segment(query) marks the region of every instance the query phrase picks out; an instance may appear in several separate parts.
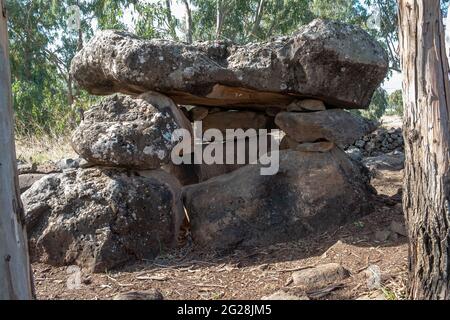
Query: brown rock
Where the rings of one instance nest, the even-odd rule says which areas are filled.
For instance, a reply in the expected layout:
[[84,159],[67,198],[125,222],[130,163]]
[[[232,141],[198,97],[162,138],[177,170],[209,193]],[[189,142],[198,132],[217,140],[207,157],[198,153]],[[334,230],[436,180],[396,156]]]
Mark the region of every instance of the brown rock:
[[307,290],[315,288],[325,287],[326,286],[343,280],[349,277],[350,275],[349,271],[347,270],[339,264],[335,263],[330,263],[317,266],[316,267],[295,272],[292,274],[293,282],[295,286],[303,287]]
[[325,104],[320,100],[308,99],[304,100],[297,100],[293,102],[287,106],[287,111],[289,112],[316,111],[321,111],[326,110]]
[[204,107],[193,107],[189,112],[191,121],[199,121],[204,119],[208,114],[209,113],[208,108]]

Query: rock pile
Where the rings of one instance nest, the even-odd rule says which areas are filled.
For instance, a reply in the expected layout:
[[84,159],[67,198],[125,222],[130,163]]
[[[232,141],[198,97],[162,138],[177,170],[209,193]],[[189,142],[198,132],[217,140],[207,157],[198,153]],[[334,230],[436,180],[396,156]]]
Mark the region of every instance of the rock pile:
[[357,140],[346,149],[351,149],[357,148],[364,157],[368,157],[377,156],[395,151],[404,152],[404,142],[402,130],[401,128],[392,128],[388,129],[384,128],[380,128],[375,131]]
[[[136,259],[150,257],[173,245],[184,217],[182,201],[189,217],[193,241],[199,247],[226,251],[241,246],[269,245],[275,242],[295,240],[312,232],[322,231],[370,211],[371,190],[365,169],[350,158],[341,148],[373,130],[372,124],[341,109],[367,107],[374,92],[387,72],[387,57],[382,47],[361,29],[336,22],[316,20],[291,37],[278,38],[269,42],[239,46],[224,42],[202,43],[191,45],[162,40],[144,41],[126,32],[104,31],[99,33],[73,58],[71,72],[81,86],[94,94],[114,94],[86,112],[84,120],[73,134],[73,149],[93,167],[69,170],[42,178],[23,195],[32,247],[37,258],[53,264],[75,263],[100,271]],[[203,141],[184,141],[187,147],[200,145],[202,151],[207,152],[230,141],[243,143],[245,154],[233,154],[234,158],[249,158],[252,147],[248,136],[230,137],[221,135],[229,129],[282,129],[286,134],[280,151],[271,151],[270,158],[280,167],[273,175],[261,175],[262,164],[235,163],[231,164],[173,164],[170,155],[180,141],[174,130],[183,128],[191,131],[193,121],[202,121]],[[261,142],[276,143],[269,132],[255,132]],[[187,158],[197,159],[195,153],[184,152]],[[185,185],[182,189],[172,174]]]
[[86,113],[85,119],[73,134],[73,149],[94,167],[74,169],[48,175],[38,181],[22,195],[25,208],[32,258],[54,265],[78,264],[95,272],[105,271],[134,259],[152,258],[163,250],[176,246],[178,235],[184,216],[181,200],[181,187],[176,179],[159,168],[169,161],[170,153],[176,141],[172,141],[173,131],[184,126],[185,117],[170,99],[155,93],[148,93],[134,98],[116,95],[109,97]]

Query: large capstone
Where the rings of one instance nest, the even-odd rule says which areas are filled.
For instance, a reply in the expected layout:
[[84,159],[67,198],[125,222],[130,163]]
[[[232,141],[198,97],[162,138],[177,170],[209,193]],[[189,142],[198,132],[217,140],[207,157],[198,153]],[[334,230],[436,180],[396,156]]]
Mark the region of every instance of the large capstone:
[[152,170],[139,173],[117,169],[97,168],[69,170],[62,173],[48,175],[37,182],[22,195],[25,211],[32,260],[43,262],[58,266],[75,264],[94,272],[102,272],[126,263],[142,259],[150,259],[176,245],[176,241],[181,224],[184,218],[184,214],[180,197],[180,185],[175,178],[161,170]]
[[350,160],[338,147],[328,152],[302,152],[290,150],[280,151],[280,169],[275,175],[260,175],[260,165],[250,165],[199,184],[183,187],[184,203],[191,221],[191,230],[194,242],[200,247],[223,251],[231,250],[240,247],[265,246],[280,242],[293,241],[315,232],[322,232],[329,229],[371,212],[371,202],[372,190],[368,183],[366,170]]
[[154,169],[169,163],[172,150],[180,140],[173,137],[175,130],[182,128],[192,130],[189,122],[171,99],[160,94],[152,92],[148,92],[135,98],[121,95],[114,95],[105,99],[85,113],[84,120],[72,135],[72,146],[79,155],[91,163],[99,165],[114,166],[141,169]]
[[144,40],[126,32],[108,30],[97,33],[72,60],[71,71],[80,86],[94,94],[104,95],[117,92],[137,94],[152,90],[166,94],[180,104],[194,105],[265,108],[271,106],[285,108],[300,97],[322,100],[328,106],[351,108],[364,108],[368,106],[374,92],[386,75],[388,68],[388,58],[383,48],[369,34],[358,27],[337,22],[318,19],[301,28],[294,36],[277,38],[265,43],[252,43],[240,46],[225,42],[187,44],[164,40]]

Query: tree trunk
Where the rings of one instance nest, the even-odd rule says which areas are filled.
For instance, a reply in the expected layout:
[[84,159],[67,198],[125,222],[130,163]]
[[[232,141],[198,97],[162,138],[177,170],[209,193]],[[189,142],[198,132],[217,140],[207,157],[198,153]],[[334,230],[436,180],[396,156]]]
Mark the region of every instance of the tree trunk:
[[217,40],[221,38],[222,32],[223,23],[224,17],[224,1],[226,0],[216,0],[216,31],[215,29],[216,38]]
[[193,34],[192,27],[192,15],[189,3],[189,0],[183,0],[184,6],[185,4],[186,14],[186,43],[187,41],[190,45],[191,44],[193,40],[192,37],[192,32]]
[[13,131],[11,88],[6,12],[4,0],[0,0],[0,125],[0,300],[21,299],[32,299],[31,277],[23,212],[18,186],[16,158]]
[[413,299],[450,299],[450,227],[449,204],[450,192],[449,157],[450,153],[450,130],[449,126],[450,90],[448,76],[448,62],[445,52],[443,27],[439,0],[399,0],[399,33],[403,73],[404,111],[405,161],[403,204],[409,237],[409,297]]
[[165,2],[166,6],[166,17],[169,29],[169,33],[172,38],[172,40],[178,40],[176,33],[175,22],[173,19],[171,8],[171,4],[170,0],[166,0]]
[[261,0],[258,2],[258,6],[256,11],[255,16],[253,23],[252,28],[250,35],[256,38],[257,38],[257,34],[259,30],[263,13],[265,0]]

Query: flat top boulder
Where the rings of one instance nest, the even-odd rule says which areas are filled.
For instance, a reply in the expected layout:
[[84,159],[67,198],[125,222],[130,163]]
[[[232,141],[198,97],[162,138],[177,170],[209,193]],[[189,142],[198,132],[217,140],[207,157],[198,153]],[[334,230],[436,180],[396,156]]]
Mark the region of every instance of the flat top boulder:
[[252,43],[240,46],[225,42],[198,43],[193,45],[164,40],[144,40],[126,32],[108,30],[97,33],[72,60],[71,71],[80,86],[94,94],[105,95],[117,92],[137,94],[152,90],[166,94],[180,104],[232,107],[240,106],[249,107],[287,106],[300,97],[319,99],[332,106],[351,108],[363,108],[368,106],[374,92],[386,75],[388,67],[388,60],[384,49],[367,33],[358,27],[332,21],[316,19],[290,37],[276,38],[266,43]]
[[148,92],[135,98],[121,95],[114,95],[106,99],[86,112],[84,120],[72,135],[72,145],[74,149],[81,157],[94,164],[142,169],[155,169],[169,162],[172,149],[178,143],[178,139],[172,139],[174,131],[181,128],[189,129],[190,123],[170,98],[154,92]]

